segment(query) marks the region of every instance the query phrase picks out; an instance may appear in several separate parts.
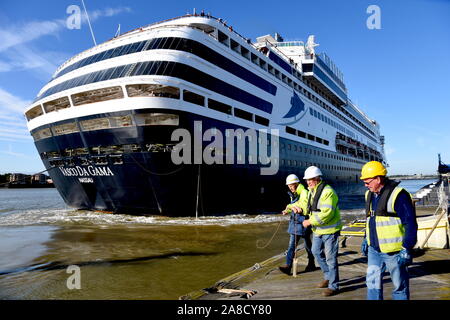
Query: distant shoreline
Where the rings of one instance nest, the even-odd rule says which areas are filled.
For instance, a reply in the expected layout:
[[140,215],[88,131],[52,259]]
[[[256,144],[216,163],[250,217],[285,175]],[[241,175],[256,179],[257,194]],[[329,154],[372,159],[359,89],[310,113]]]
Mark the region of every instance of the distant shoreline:
[[54,184],[13,184],[9,185],[8,184],[0,186],[0,188],[7,189],[24,189],[33,188],[37,188],[41,189],[42,188],[53,188],[55,187]]
[[439,179],[439,175],[393,175],[388,177],[392,179],[405,180],[430,180],[434,179],[438,180]]

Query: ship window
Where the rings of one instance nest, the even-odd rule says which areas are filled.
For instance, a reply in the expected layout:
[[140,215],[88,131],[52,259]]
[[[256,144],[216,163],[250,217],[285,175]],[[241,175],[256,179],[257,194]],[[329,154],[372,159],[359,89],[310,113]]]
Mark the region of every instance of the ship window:
[[260,67],[265,70],[267,70],[266,65],[268,64],[262,59],[260,59]]
[[231,115],[232,113],[232,107],[228,105],[212,99],[208,99],[208,108],[224,113]]
[[323,140],[323,143],[328,146],[329,145],[329,141],[325,140]]
[[48,152],[44,152],[46,156],[46,158],[59,158],[61,156],[59,152],[57,151],[50,151]]
[[88,149],[86,148],[74,148],[76,149],[72,149],[72,156],[88,155]]
[[126,153],[141,152],[141,147],[137,144],[127,144],[122,146],[123,148],[123,152]]
[[281,75],[279,70],[278,69],[274,69],[275,71],[275,76],[279,79],[281,79]]
[[28,121],[33,119],[39,116],[43,115],[43,112],[41,106],[42,105],[38,105],[27,111],[26,114],[25,114]]
[[306,133],[302,131],[298,130],[297,135],[303,138],[306,138]]
[[258,58],[255,54],[251,53],[251,60],[253,63],[258,65]]
[[285,129],[287,133],[294,134],[295,136],[296,132],[296,129],[292,128],[293,127],[286,126],[286,127]]
[[37,141],[43,139],[48,138],[52,136],[51,132],[49,128],[45,128],[37,131],[32,134],[33,137],[35,141]]
[[232,39],[230,39],[230,46],[232,50],[238,52],[239,54],[239,44],[235,41]]
[[249,59],[250,59],[250,53],[248,49],[244,47],[241,46],[241,55],[246,58]]
[[315,140],[315,136],[313,135],[308,134],[307,137],[309,140],[314,141]]
[[253,121],[253,114],[249,112],[242,110],[238,108],[235,108],[234,110],[234,114],[235,116],[249,121]]
[[71,96],[74,106],[78,106],[86,104],[94,103],[104,101],[115,99],[119,99],[124,97],[123,94],[122,88],[118,86],[114,87],[110,87],[87,91],[75,94]]
[[156,113],[144,113],[140,114],[135,114],[135,116],[136,122],[138,126],[159,125],[165,125],[178,126],[179,124],[179,116],[174,114]]
[[71,122],[67,123],[55,126],[52,127],[53,134],[56,136],[74,133],[79,131],[76,123],[74,122]]
[[316,138],[316,142],[321,143],[323,143],[323,140],[321,138],[317,137]]
[[68,97],[63,97],[58,99],[57,99],[44,103],[43,106],[45,110],[47,113],[51,112],[56,111],[70,107],[70,103]]
[[275,73],[274,69],[269,63],[268,68],[268,72],[274,75]]
[[97,119],[92,119],[88,120],[80,121],[81,129],[84,131],[90,131],[97,130],[106,129],[110,128],[110,124],[108,118],[95,118]]
[[154,84],[136,84],[134,85],[127,85],[126,87],[127,93],[129,97],[163,97],[176,99],[180,99],[180,90],[176,87]]
[[183,100],[188,102],[203,106],[204,106],[205,102],[205,98],[202,96],[197,94],[190,91],[184,90],[183,93]]
[[255,116],[255,122],[262,125],[267,126],[269,125],[269,120],[263,117],[256,115]]
[[219,30],[218,31],[218,41],[226,46],[228,46],[228,36]]
[[133,121],[130,114],[125,116],[121,116],[111,117],[109,119],[111,126],[112,127],[126,127],[131,126],[133,125]]

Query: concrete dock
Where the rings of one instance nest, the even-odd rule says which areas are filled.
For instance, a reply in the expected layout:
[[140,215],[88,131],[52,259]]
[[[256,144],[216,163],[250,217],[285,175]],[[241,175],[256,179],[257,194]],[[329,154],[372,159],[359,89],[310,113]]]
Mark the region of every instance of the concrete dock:
[[[215,290],[222,288],[257,291],[248,299],[256,300],[366,300],[366,278],[367,258],[360,255],[360,248],[362,237],[351,237],[346,240],[345,248],[340,245],[338,257],[340,280],[339,284],[340,288],[339,294],[329,297],[323,297],[321,289],[316,287],[323,279],[323,274],[320,268],[311,272],[304,272],[307,261],[305,249],[298,249],[297,254],[299,260],[297,277],[285,275],[277,267],[284,264],[285,254],[280,254],[212,284],[211,288],[203,288],[180,297],[180,299],[221,300],[245,300],[244,293],[220,293]],[[450,249],[426,249],[415,251],[413,263],[409,268],[410,278],[410,300],[450,300]],[[432,215],[436,210],[430,205],[436,205],[435,187],[425,203],[417,207],[417,217]],[[387,272],[383,282],[385,300],[391,300],[392,283]]]
[[[312,272],[304,272],[307,261],[304,249],[298,251],[299,259],[299,272],[296,277],[286,275],[277,269],[284,261],[284,253],[272,258],[252,267],[230,276],[217,282],[214,286],[236,289],[254,290],[258,292],[249,299],[286,300],[318,300],[322,299],[355,300],[366,300],[366,286],[365,282],[367,263],[367,259],[359,254],[361,239],[355,237],[347,240],[346,248],[340,248],[338,257],[340,278],[340,293],[330,297],[325,297],[321,294],[324,289],[315,288],[323,279],[323,274],[320,269]],[[450,249],[444,249],[430,250],[424,251],[414,258],[413,264],[409,267],[411,300],[450,300]],[[179,298],[184,299],[217,300],[227,299],[242,300],[241,294],[209,293],[203,289]],[[392,286],[389,275],[384,277],[384,298],[390,301]]]

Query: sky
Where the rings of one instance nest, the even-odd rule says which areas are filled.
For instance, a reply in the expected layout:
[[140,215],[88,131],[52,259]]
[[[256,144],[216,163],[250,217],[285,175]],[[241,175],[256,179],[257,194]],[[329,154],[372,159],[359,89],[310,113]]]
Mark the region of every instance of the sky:
[[[444,162],[450,162],[450,0],[332,0],[238,1],[234,0],[218,1],[84,0],[97,44],[114,37],[119,25],[122,33],[141,26],[201,10],[223,19],[240,34],[255,41],[256,37],[277,32],[287,40],[307,40],[308,35],[315,34],[316,51],[326,53],[343,73],[349,96],[370,118],[377,121],[386,140],[385,148],[390,174],[436,174],[439,152]],[[42,0],[38,1],[0,0],[0,173],[14,172],[35,173],[45,169],[34,146],[33,140],[28,131],[23,113],[40,90],[50,79],[57,67],[72,56],[93,46],[93,41],[87,20],[83,15],[79,28],[68,28],[67,21],[73,22],[71,6],[77,6],[84,15],[82,0]],[[373,11],[373,5],[377,6],[377,11]]]

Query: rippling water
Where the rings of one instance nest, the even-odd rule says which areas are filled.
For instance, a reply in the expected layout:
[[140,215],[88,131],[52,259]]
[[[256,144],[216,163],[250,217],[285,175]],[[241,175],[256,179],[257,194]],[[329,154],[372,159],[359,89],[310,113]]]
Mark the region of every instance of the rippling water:
[[[282,252],[286,249],[288,240],[287,229],[288,217],[273,214],[259,215],[247,215],[239,214],[217,217],[181,218],[171,218],[156,216],[115,215],[88,211],[80,211],[67,208],[55,189],[0,189],[0,299],[175,299],[188,292],[210,286],[218,280]],[[340,204],[343,220],[347,222],[363,216],[362,195],[340,197]],[[68,289],[67,281],[73,274],[67,272],[70,265],[79,266],[81,289]],[[433,181],[404,181],[405,188],[412,192]],[[280,225],[279,230],[271,243],[263,250],[256,244],[266,244]]]

